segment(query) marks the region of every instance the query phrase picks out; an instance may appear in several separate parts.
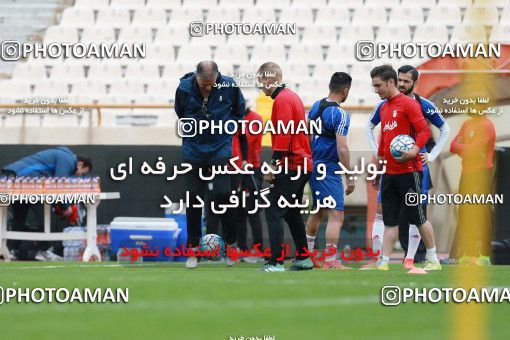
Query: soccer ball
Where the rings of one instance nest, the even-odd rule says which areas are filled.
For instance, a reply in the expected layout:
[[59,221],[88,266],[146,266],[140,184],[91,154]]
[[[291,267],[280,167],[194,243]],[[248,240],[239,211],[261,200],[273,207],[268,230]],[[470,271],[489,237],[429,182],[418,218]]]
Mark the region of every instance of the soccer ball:
[[403,134],[402,134],[393,138],[393,139],[390,144],[390,149],[391,153],[394,158],[398,159],[402,156],[402,152],[398,150],[403,150],[408,151],[412,149],[415,144],[415,142],[413,138],[407,135]]
[[225,244],[222,238],[215,234],[207,234],[201,238],[200,243],[200,251],[214,252],[216,254],[206,257],[211,260],[215,260],[219,258],[224,255],[225,249]]

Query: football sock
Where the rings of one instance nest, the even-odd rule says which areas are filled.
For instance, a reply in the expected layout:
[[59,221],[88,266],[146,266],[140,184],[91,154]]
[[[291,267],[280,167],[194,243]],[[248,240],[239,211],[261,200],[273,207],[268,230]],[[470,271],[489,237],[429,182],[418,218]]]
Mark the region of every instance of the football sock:
[[427,259],[433,261],[438,261],[436,250],[436,247],[434,247],[426,250]]
[[383,234],[384,236],[384,223],[382,218],[382,214],[380,214],[376,213],[375,218],[372,229],[372,245],[373,251],[375,254],[378,250],[379,252],[379,257],[382,256]]
[[[337,256],[337,245],[333,243],[326,243],[326,247],[325,252],[327,252],[329,255],[325,259],[327,262],[336,260]],[[333,251],[334,248],[334,253]],[[331,253],[333,254],[330,254]]]
[[411,224],[409,228],[408,250],[405,258],[414,259],[415,256],[420,242],[421,238],[419,231],[416,225],[412,224]]
[[314,245],[316,236],[312,236],[307,234],[307,236],[306,234],[308,248],[309,252],[312,252],[314,249]]
[[380,264],[382,264],[380,265],[388,264],[390,259],[390,257],[388,256],[384,256],[383,254],[382,259]]

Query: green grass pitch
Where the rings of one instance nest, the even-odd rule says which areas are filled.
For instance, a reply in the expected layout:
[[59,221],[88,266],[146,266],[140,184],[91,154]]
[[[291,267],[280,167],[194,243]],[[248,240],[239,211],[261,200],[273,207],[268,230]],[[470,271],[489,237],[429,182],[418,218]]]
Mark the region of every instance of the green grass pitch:
[[[454,287],[453,266],[443,266],[442,272],[432,272],[427,275],[410,275],[398,264],[393,264],[389,272],[367,271],[336,271],[316,270],[304,272],[266,273],[256,271],[258,266],[241,263],[230,269],[222,264],[201,264],[196,270],[186,270],[183,263],[176,263],[134,266],[121,266],[110,263],[52,263],[13,262],[0,264],[0,286],[5,287],[129,288],[129,304],[28,304],[8,303],[0,306],[0,339],[145,339],[228,339],[232,337],[260,337],[269,335],[279,339],[441,339],[452,338],[452,317],[459,305],[451,303],[406,304],[395,307],[385,307],[380,302],[380,288],[385,285],[397,285],[401,287]],[[507,339],[510,334],[508,326],[509,304],[486,304],[487,339]],[[510,287],[510,266],[487,267],[487,286]]]

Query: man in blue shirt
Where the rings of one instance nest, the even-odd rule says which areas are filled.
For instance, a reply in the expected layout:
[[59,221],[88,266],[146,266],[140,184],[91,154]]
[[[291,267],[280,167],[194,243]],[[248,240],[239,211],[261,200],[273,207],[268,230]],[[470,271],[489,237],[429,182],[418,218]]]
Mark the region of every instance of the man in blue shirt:
[[[197,196],[203,200],[208,183],[200,178],[199,171],[206,173],[214,166],[224,166],[228,163],[231,156],[233,135],[218,132],[211,129],[199,132],[195,130],[200,124],[201,119],[217,123],[224,123],[228,121],[237,121],[243,119],[245,115],[245,100],[239,88],[232,78],[224,76],[219,73],[217,64],[213,61],[202,61],[197,66],[196,72],[189,72],[181,78],[175,97],[175,110],[180,120],[186,119],[188,125],[194,125],[195,131],[184,131],[189,136],[182,136],[183,161],[192,165],[192,169],[186,176],[186,188],[190,198],[190,205],[200,204]],[[187,218],[188,246],[197,251],[201,236],[202,208],[187,207],[186,212]],[[231,189],[231,177],[227,174],[216,174],[212,180],[212,201],[216,207],[220,204],[228,203]],[[234,214],[228,211],[220,216],[227,245],[231,247],[236,247],[236,227]],[[191,256],[187,259],[186,267],[190,269],[197,268],[199,258]],[[235,265],[234,261],[227,256],[226,261],[228,265]]]
[[83,156],[77,156],[67,147],[61,146],[56,148],[48,149],[41,151],[10,164],[1,169],[6,173],[14,176],[37,177],[60,177],[83,176],[90,172],[92,165],[90,158]]
[[[89,157],[76,155],[67,147],[61,145],[60,147],[43,150],[23,158],[2,168],[3,175],[10,177],[60,177],[83,176],[89,173],[92,168],[92,163]],[[43,215],[42,206],[24,203],[14,202],[12,205],[13,223],[12,230],[19,231],[27,231],[26,221],[29,211],[33,211],[39,228],[42,229]],[[25,247],[18,241],[13,241],[10,245],[14,252],[15,257],[19,257],[23,259],[33,259],[34,257],[38,260],[60,260],[57,255],[48,250],[44,251],[39,250],[35,256],[31,253],[39,248],[43,248],[42,244],[38,244],[34,247]],[[62,216],[66,217],[73,214],[73,208],[68,204],[61,204]]]
[[[445,145],[450,133],[450,128],[436,106],[430,101],[413,92],[418,81],[419,73],[413,66],[405,65],[398,69],[398,88],[400,92],[410,97],[415,99],[420,103],[425,119],[440,130],[440,135],[436,143],[433,139],[428,141],[425,147],[420,152],[423,168],[422,193],[427,194],[432,187],[431,179],[428,164],[436,159]],[[409,217],[404,213],[400,216],[399,231],[399,241],[406,252],[406,256],[404,262],[404,267],[411,269],[414,265],[414,259],[420,260],[424,260],[425,256],[425,249],[419,232],[417,226],[409,223]],[[374,250],[381,250],[383,239],[384,225],[382,219],[381,196],[381,190],[379,190],[378,201],[378,205],[372,231],[372,246]],[[374,153],[377,155],[378,143],[374,133],[375,128],[380,122],[380,107],[385,103],[385,99],[376,108],[373,112],[367,124],[366,129],[367,139]],[[376,263],[370,263],[362,267],[362,269],[373,269]],[[422,250],[417,254],[419,247]]]
[[[340,169],[339,161],[347,169],[351,170],[349,149],[347,143],[347,137],[350,121],[349,114],[340,107],[340,103],[344,102],[348,96],[352,79],[346,72],[337,72],[332,75],[329,86],[329,93],[327,97],[316,102],[308,113],[308,120],[321,121],[321,134],[313,135],[312,147],[313,171],[310,180],[310,184],[315,208],[318,202],[322,202],[328,197],[332,197],[335,202],[335,207],[331,209],[320,208],[317,214],[311,214],[307,221],[306,230],[308,247],[309,251],[313,251],[314,243],[318,228],[323,216],[327,214],[328,220],[326,228],[326,251],[331,254],[325,258],[323,268],[328,269],[349,269],[340,262],[336,254],[341,229],[344,219],[344,188],[341,175],[334,172]],[[346,174],[346,187],[345,194],[348,195],[353,192],[355,186],[353,178]],[[313,262],[316,267],[320,266],[317,261]]]

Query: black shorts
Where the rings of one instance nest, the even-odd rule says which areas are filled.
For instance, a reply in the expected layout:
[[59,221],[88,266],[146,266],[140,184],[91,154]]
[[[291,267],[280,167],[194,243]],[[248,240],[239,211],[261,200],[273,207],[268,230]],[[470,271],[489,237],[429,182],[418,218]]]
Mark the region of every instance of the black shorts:
[[381,187],[382,193],[382,200],[383,220],[385,226],[398,226],[401,210],[405,209],[409,218],[409,223],[419,226],[426,222],[426,209],[424,204],[416,204],[421,193],[421,183],[423,172],[411,172],[402,174],[383,174]]

